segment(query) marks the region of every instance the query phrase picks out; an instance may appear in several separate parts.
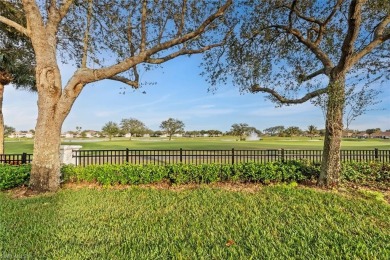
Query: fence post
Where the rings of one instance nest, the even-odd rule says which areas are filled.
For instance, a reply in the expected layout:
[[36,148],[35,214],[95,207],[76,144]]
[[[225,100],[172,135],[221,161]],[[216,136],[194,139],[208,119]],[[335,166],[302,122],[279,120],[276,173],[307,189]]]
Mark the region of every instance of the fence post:
[[129,150],[130,149],[126,148],[126,163],[130,162],[129,161]]
[[180,148],[180,163],[182,163],[182,148]]
[[232,148],[232,164],[234,164],[234,148]]
[[21,164],[26,164],[27,162],[27,153],[22,153],[21,162]]
[[62,164],[71,164],[78,165],[77,160],[78,158],[75,156],[73,156],[73,151],[77,151],[81,149],[82,147],[83,146],[75,145],[61,145],[60,150],[60,159]]
[[378,148],[375,148],[374,151],[375,157],[375,161],[379,161],[379,152]]
[[281,149],[281,161],[284,162],[285,160],[285,151],[282,147]]

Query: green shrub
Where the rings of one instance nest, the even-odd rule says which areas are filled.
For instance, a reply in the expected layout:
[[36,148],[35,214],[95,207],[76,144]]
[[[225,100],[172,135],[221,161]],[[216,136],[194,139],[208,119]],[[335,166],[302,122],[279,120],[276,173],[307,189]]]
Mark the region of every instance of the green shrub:
[[0,164],[0,190],[4,190],[9,189],[23,185],[25,185],[28,183],[30,175],[31,167],[30,165],[21,165],[17,166],[4,164]]
[[377,183],[381,183],[383,185],[390,185],[390,163],[372,162],[366,163],[368,162],[348,162],[342,164],[341,176],[340,177],[341,181],[346,182],[351,182],[363,184],[373,183],[373,182]]
[[[232,165],[206,164],[201,165],[185,164],[161,165],[134,165],[130,164],[112,165],[107,164],[103,165],[91,165],[83,167],[70,165],[63,166],[61,170],[63,182],[96,182],[102,185],[133,184],[144,184],[160,182],[166,180],[173,184],[187,184],[191,183],[206,184],[220,181],[247,182],[268,184],[272,182],[301,182],[305,180],[314,180],[318,178],[320,170],[320,166],[309,161],[305,160],[292,161],[280,162],[280,161],[264,163],[246,162]],[[377,162],[348,162],[342,164],[342,168],[340,178],[340,182],[351,182],[364,185],[371,184],[378,186],[388,187],[390,183],[390,163],[385,164]],[[0,190],[8,189],[28,183],[31,167],[30,165],[13,166],[9,165],[0,165]]]
[[[207,164],[200,165],[186,164],[160,165],[133,165],[129,164],[119,165],[93,165],[82,168],[73,166],[73,175],[77,176],[74,180],[95,181],[103,185],[126,184],[141,184],[157,182],[164,180],[168,180],[171,184],[206,183],[211,183],[219,181],[248,182],[257,182],[267,184],[271,182],[300,182],[304,180],[314,180],[318,178],[320,171],[320,166],[309,161],[305,160],[292,161],[280,162],[280,161],[264,163],[247,162],[231,165]],[[390,179],[390,165],[374,162],[370,163],[360,162],[349,162],[342,164],[341,181],[354,182],[363,184],[367,182],[377,182],[388,183]]]

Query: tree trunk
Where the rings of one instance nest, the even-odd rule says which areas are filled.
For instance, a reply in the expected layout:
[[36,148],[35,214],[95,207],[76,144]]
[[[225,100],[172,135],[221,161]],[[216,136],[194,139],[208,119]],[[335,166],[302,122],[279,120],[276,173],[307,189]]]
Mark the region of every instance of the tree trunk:
[[35,191],[40,192],[51,191],[55,191],[59,188],[60,182],[60,156],[59,158],[61,138],[60,138],[62,122],[58,122],[55,118],[53,111],[46,111],[48,112],[38,114],[38,122],[35,130],[34,151],[30,181],[30,188]]
[[326,119],[325,133],[324,146],[322,158],[321,170],[318,182],[318,186],[325,186],[330,188],[338,185],[341,167],[340,160],[340,153],[341,141],[343,126],[343,110],[345,99],[345,75],[341,75],[331,76],[329,84],[328,99]]
[[38,92],[38,110],[39,112],[35,131],[34,146],[34,154],[30,179],[30,189],[37,192],[55,191],[59,188],[60,182],[60,160],[61,128],[64,121],[70,110],[75,98],[69,98],[66,102],[60,99],[62,92],[60,76],[58,67],[45,67],[43,68],[37,68],[37,87],[45,89]]
[[0,154],[4,154],[4,140],[5,136],[3,135],[5,134],[4,127],[5,129],[4,123],[3,114],[2,110],[3,104],[4,86],[0,81]]

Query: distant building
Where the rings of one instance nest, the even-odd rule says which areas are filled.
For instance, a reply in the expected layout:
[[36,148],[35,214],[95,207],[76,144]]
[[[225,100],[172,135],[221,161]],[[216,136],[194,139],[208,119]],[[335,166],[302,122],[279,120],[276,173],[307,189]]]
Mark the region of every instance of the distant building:
[[371,138],[377,138],[386,139],[390,139],[390,131],[385,131],[387,132],[383,132],[373,133],[371,136]]
[[34,134],[32,132],[28,131],[18,131],[16,132],[15,132],[8,136],[10,138],[33,138],[34,136]]
[[75,136],[75,134],[73,132],[69,131],[68,132],[62,133],[61,136],[63,138],[74,138]]

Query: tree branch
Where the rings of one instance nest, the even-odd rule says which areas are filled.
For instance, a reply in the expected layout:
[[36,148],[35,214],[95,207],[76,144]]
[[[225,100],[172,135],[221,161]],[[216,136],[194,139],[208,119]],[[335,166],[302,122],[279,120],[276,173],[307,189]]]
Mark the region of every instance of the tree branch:
[[318,33],[317,38],[314,43],[318,46],[323,38],[323,34],[327,25],[331,20],[336,13],[338,8],[340,7],[343,2],[343,0],[338,0],[334,7],[333,8],[331,12],[328,16],[325,21],[319,24],[320,26]]
[[369,53],[376,47],[380,45],[382,43],[388,40],[390,40],[390,33],[384,35],[385,28],[390,24],[390,15],[387,15],[376,27],[374,34],[374,39],[365,47],[359,52],[355,53],[351,59],[351,66],[361,59],[363,57]]
[[354,51],[354,44],[358,36],[361,23],[362,22],[361,17],[361,12],[363,3],[367,0],[352,0],[350,5],[348,19],[348,26],[347,33],[342,45],[341,52],[341,56],[338,63],[337,67],[339,71],[341,71],[351,66],[350,62]]
[[225,40],[222,42],[206,46],[202,48],[198,49],[182,49],[176,52],[170,54],[164,57],[158,58],[150,58],[146,60],[147,63],[154,64],[160,64],[172,59],[173,59],[179,56],[186,55],[197,54],[202,53],[213,48],[218,47],[224,45]]
[[140,51],[143,52],[145,51],[146,47],[146,36],[147,38],[146,25],[147,9],[147,5],[146,0],[143,0],[142,5],[142,9],[141,26],[141,40]]
[[321,61],[327,71],[333,67],[333,64],[330,58],[315,44],[309,40],[304,38],[301,32],[296,29],[290,28],[288,26],[280,25],[272,25],[271,28],[273,27],[279,29],[280,29],[294,36],[297,40],[303,44]]
[[[73,95],[78,95],[81,90],[78,86],[83,86],[86,84],[98,81],[104,79],[108,79],[115,78],[117,74],[128,70],[134,68],[136,78],[138,74],[135,68],[135,66],[150,59],[150,56],[162,50],[165,50],[190,40],[202,34],[213,21],[222,16],[227,9],[232,4],[232,0],[229,0],[213,14],[208,17],[197,29],[180,37],[175,38],[162,44],[159,44],[153,48],[146,50],[128,58],[114,65],[98,69],[81,68],[77,70],[67,83],[64,90],[68,96]],[[124,79],[119,81],[123,82],[124,81],[133,86],[135,85],[133,81]],[[128,36],[130,37],[132,33],[129,30],[130,35]],[[208,48],[207,46],[203,48]]]
[[281,95],[276,91],[272,89],[268,88],[261,87],[257,84],[253,85],[250,91],[251,93],[255,93],[262,92],[270,94],[280,102],[280,103],[285,104],[300,104],[305,102],[313,98],[326,93],[328,89],[326,88],[319,89],[306,94],[306,95],[301,98],[297,99],[290,99],[285,97]]
[[185,0],[183,0],[181,16],[180,23],[177,34],[177,36],[180,36],[182,34],[185,22],[186,7],[187,1]]
[[68,12],[70,7],[74,2],[74,0],[67,0],[60,6],[59,10],[59,14],[61,18],[61,21],[64,16],[65,18],[65,16]]
[[158,52],[183,43],[188,41],[202,34],[212,22],[221,16],[222,16],[232,3],[232,0],[227,0],[227,2],[222,6],[213,14],[206,19],[197,29],[180,37],[175,38],[169,41],[159,44],[152,48],[147,51],[147,55],[150,56]]
[[324,68],[321,69],[308,75],[299,75],[299,80],[300,82],[304,82],[316,77],[317,76],[322,74],[329,75],[330,72],[331,71]]
[[295,14],[295,7],[297,3],[297,0],[294,0],[291,5],[291,7],[287,7],[289,10],[290,8],[289,19],[289,28],[292,29],[293,27],[293,18],[292,16],[294,12]]
[[92,13],[93,9],[93,5],[92,0],[89,0],[88,3],[87,19],[85,32],[83,42],[83,54],[81,64],[82,69],[87,67],[88,52],[89,38]]
[[3,16],[0,16],[0,22],[5,24],[15,29],[20,32],[29,37],[30,35],[30,30],[29,30],[21,25]]
[[121,82],[130,86],[135,89],[139,88],[139,84],[138,79],[134,81],[122,76],[113,76],[109,78],[108,79]]

